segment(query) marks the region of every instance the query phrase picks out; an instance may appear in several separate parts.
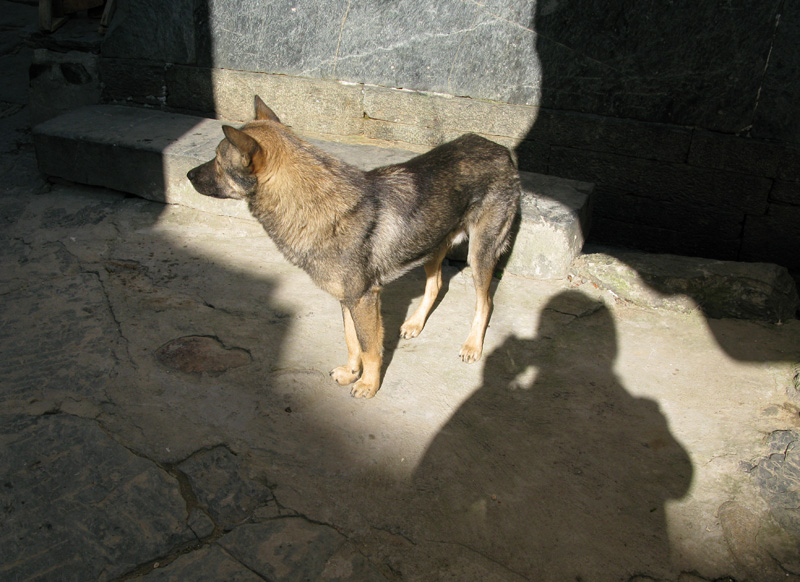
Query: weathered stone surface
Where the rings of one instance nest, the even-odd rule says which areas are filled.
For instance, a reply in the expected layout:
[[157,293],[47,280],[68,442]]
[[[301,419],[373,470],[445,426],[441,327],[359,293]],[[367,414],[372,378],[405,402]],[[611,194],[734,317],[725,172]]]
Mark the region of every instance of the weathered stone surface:
[[235,582],[263,582],[264,579],[233,558],[217,545],[204,547],[194,552],[181,556],[167,566],[154,569],[141,578],[148,582],[184,582],[192,580],[201,580]]
[[681,125],[697,126],[733,132],[750,125],[774,31],[776,16],[782,3],[751,0],[739,3],[735,10],[721,11],[716,0],[704,0],[680,6],[649,0],[632,5],[622,2],[613,2],[568,0],[556,3],[537,1],[533,18],[537,39],[537,50],[543,71],[542,83],[542,106]]
[[[629,248],[656,253],[680,254],[690,256],[704,255],[723,260],[738,261],[741,242],[739,237],[722,237],[716,234],[708,234],[702,231],[675,230],[676,224],[669,228],[664,228],[643,224],[637,224],[605,217],[597,213],[593,218],[591,240],[614,246]],[[597,197],[601,200],[604,194],[601,190]]]
[[258,95],[276,112],[281,120],[299,131],[310,131],[344,136],[360,134],[363,121],[362,86],[322,80],[222,70],[214,70],[212,78],[218,115],[222,118],[249,121],[254,117],[253,96]]
[[652,255],[623,251],[612,254],[596,253],[579,256],[570,268],[573,275],[592,282],[615,293],[618,297],[639,305],[690,312],[700,308],[708,317],[754,319],[777,322],[793,319],[800,304],[794,282],[785,268],[773,264],[731,262],[667,255]]
[[695,166],[740,172],[761,176],[772,177],[777,175],[779,166],[785,147],[769,142],[723,134],[696,130],[692,136],[691,148],[689,152],[688,163]]
[[744,228],[741,253],[741,259],[760,261],[769,260],[777,262],[794,270],[800,270],[800,211],[800,206],[789,205],[780,203],[770,204],[766,214],[757,216],[748,216]]
[[782,202],[796,206],[800,206],[800,182],[788,182],[776,180],[773,185],[770,195],[770,200],[776,202]]
[[[78,272],[76,261],[58,245],[51,245],[46,253],[31,252],[31,260],[41,260],[42,275],[48,267],[65,270],[67,275],[47,280],[38,280],[33,287],[11,281],[13,290],[4,294],[0,307],[3,323],[0,327],[0,400],[36,398],[66,391],[103,401],[104,392],[116,374],[115,363],[124,353],[124,347],[101,285],[96,275]],[[74,362],[75,354],[83,354],[79,362]],[[27,368],[26,363],[37,362],[35,367]],[[71,371],[68,363],[74,363]]]
[[116,106],[94,106],[75,110],[41,124],[34,129],[34,138],[40,170],[46,175],[61,177],[81,183],[104,186],[161,202],[182,203],[188,196],[196,207],[242,218],[250,216],[245,206],[232,200],[216,200],[196,194],[184,175],[193,167],[210,159],[221,137],[221,125],[218,121],[139,108]]
[[596,203],[594,208],[596,216],[643,227],[651,227],[657,229],[670,229],[690,235],[699,235],[710,239],[727,240],[739,240],[745,219],[745,212],[734,208],[720,208],[692,202],[671,200],[667,201],[645,197],[629,192],[621,192],[615,188],[601,188],[597,189]]
[[275,500],[267,486],[248,477],[236,456],[227,447],[219,446],[212,449],[200,451],[181,463],[178,467],[188,478],[198,502],[211,516],[218,526],[228,529],[250,517],[257,508]]
[[4,71],[4,81],[0,90],[0,102],[6,102],[18,104],[23,104],[27,102],[27,78],[25,65],[30,63],[32,50],[23,48],[18,51],[0,55],[0,70]]
[[[770,450],[769,455],[759,463],[756,478],[763,496],[767,502],[774,517],[786,531],[791,533],[800,541],[800,431],[796,430],[776,431],[771,434],[767,443]],[[800,564],[796,564],[798,568],[795,573],[800,575]]]
[[103,55],[108,57],[133,58],[154,61],[181,63],[192,63],[196,61],[196,35],[207,25],[207,21],[196,18],[197,3],[193,0],[182,0],[166,3],[155,0],[137,0],[133,2],[125,2],[117,5],[115,13],[105,37],[102,48]]
[[155,355],[159,362],[169,367],[185,373],[205,373],[218,374],[234,368],[249,364],[253,359],[246,350],[235,347],[225,347],[217,338],[206,336],[186,336],[169,341],[155,351]]
[[692,134],[690,129],[659,123],[648,123],[591,114],[551,109],[543,107],[525,139],[560,146],[639,157],[648,159],[672,162],[685,162]]
[[115,59],[103,58],[100,62],[100,71],[103,84],[103,101],[108,102],[141,104],[154,107],[163,106],[166,99],[166,66],[162,63],[129,59]]
[[302,582],[306,580],[318,580],[325,568],[326,564],[345,542],[346,538],[331,527],[312,523],[302,518],[291,517],[272,520],[266,523],[241,525],[220,539],[219,544],[229,553],[253,571],[269,580],[281,580],[287,582]]
[[43,417],[4,416],[0,422],[0,439],[3,445],[0,467],[3,483],[0,493],[0,503],[4,509],[4,523],[0,536],[0,577],[9,580],[48,579],[55,580],[113,580],[139,565],[167,553],[177,546],[196,538],[186,524],[186,508],[176,481],[151,462],[132,453],[106,435],[95,422],[64,415],[48,415]]
[[37,48],[34,52],[30,70],[30,95],[31,123],[35,125],[77,107],[99,103],[101,95],[101,90],[98,67],[99,56],[75,51],[60,53]]
[[769,66],[765,69],[752,131],[755,136],[781,140],[797,144],[800,143],[800,118],[797,107],[800,100],[800,47],[797,41],[800,36],[800,2],[783,2],[780,7],[780,12],[775,21],[775,33],[769,56]]
[[[648,198],[665,203],[683,204],[741,211],[757,214],[766,211],[768,195],[773,183],[770,179],[736,172],[695,167],[683,164],[668,164],[655,161],[570,148],[552,147],[548,165],[548,173],[594,183],[603,187]],[[663,224],[664,229],[675,225]]]
[[520,205],[521,222],[505,266],[508,271],[520,275],[548,279],[564,278],[569,271],[572,260],[581,252],[590,228],[593,184],[585,183],[525,172],[520,172],[523,192]]

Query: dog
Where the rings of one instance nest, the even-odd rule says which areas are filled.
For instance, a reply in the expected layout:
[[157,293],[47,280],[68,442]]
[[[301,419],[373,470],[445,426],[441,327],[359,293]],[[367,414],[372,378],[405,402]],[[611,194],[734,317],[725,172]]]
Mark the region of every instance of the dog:
[[383,344],[380,293],[383,286],[418,265],[424,265],[426,280],[422,302],[399,330],[402,338],[414,338],[421,332],[442,285],[441,263],[450,247],[467,236],[469,240],[468,261],[471,265],[476,293],[476,307],[469,333],[458,354],[469,364],[480,359],[492,304],[489,291],[493,272],[500,255],[507,249],[520,198],[520,179],[508,149],[476,134],[467,134],[405,162],[365,172],[331,156],[296,136],[259,97],[255,96],[255,119],[239,129],[226,125],[214,159],[189,171],[187,176],[195,189],[206,196],[246,200],[250,211],[290,262],[306,271],[314,282],[341,302],[348,356],[347,363],[329,372],[339,385],[350,385],[353,397],[372,398],[380,388]]

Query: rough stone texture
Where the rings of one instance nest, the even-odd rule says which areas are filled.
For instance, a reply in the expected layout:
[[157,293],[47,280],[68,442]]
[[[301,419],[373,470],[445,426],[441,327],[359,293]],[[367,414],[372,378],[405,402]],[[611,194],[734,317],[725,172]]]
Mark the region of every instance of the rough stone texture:
[[800,101],[800,69],[797,65],[800,60],[800,47],[796,41],[800,36],[800,4],[796,1],[782,2],[779,17],[776,21],[776,32],[770,54],[769,65],[765,71],[754,122],[753,133],[757,136],[797,143],[800,142],[800,118],[797,114],[797,105]]
[[772,183],[770,179],[735,172],[675,164],[664,164],[653,161],[610,154],[591,153],[584,150],[552,147],[549,163],[550,173],[557,175],[568,174],[575,179],[601,184],[604,189],[641,196],[665,204],[748,212],[759,214],[766,210],[768,196]]
[[756,319],[776,322],[794,319],[800,304],[794,282],[785,268],[772,264],[727,262],[666,255],[652,255],[620,251],[613,254],[597,253],[582,255],[575,260],[571,269],[573,276],[591,281],[621,298],[643,306],[691,311],[699,309],[708,317]]
[[291,517],[274,520],[261,524],[242,525],[218,540],[222,547],[253,571],[269,580],[280,580],[288,582],[302,582],[306,580],[319,580],[327,562],[342,546],[346,540],[343,535],[328,526],[311,523],[304,519]]
[[[85,183],[105,186],[136,194],[152,200],[165,201],[235,217],[250,219],[246,206],[239,201],[213,199],[198,194],[184,176],[189,169],[212,158],[217,144],[222,137],[221,122],[184,115],[118,106],[97,106],[80,109],[37,126],[34,133],[40,167],[43,173]],[[513,249],[503,267],[512,273],[543,278],[561,278],[567,274],[570,262],[580,251],[589,231],[592,184],[522,172],[521,218]],[[408,151],[309,139],[312,143],[347,162],[366,170],[378,166],[404,161],[415,154]],[[464,254],[457,251],[452,256],[462,259]]]
[[125,2],[118,4],[110,27],[105,36],[102,48],[103,55],[109,57],[142,59],[148,61],[179,63],[192,63],[197,61],[196,37],[208,21],[196,18],[201,15],[197,11],[201,3],[191,0],[178,0],[166,4],[157,0],[137,0],[133,2]]
[[541,107],[537,118],[530,131],[524,138],[558,146],[617,154],[667,162],[680,162],[685,161],[692,136],[690,129],[659,123],[647,123],[592,114],[557,110]]
[[157,567],[140,579],[150,582],[184,582],[192,580],[207,580],[231,582],[263,582],[264,578],[255,573],[232,557],[219,546],[208,546],[180,557],[165,567]]
[[99,59],[97,55],[75,51],[64,53],[58,53],[44,49],[34,50],[30,71],[30,109],[31,123],[35,125],[75,108],[99,103],[101,96],[101,90],[98,66]]
[[227,530],[249,518],[256,509],[275,501],[267,485],[249,478],[241,467],[241,463],[227,447],[216,447],[212,449],[200,451],[178,465],[178,469],[187,475],[198,502],[209,514],[218,526]]
[[519,275],[550,279],[564,278],[568,273],[573,258],[579,255],[590,230],[591,208],[593,185],[585,182],[570,181],[543,175],[521,172],[523,193],[520,205],[522,226],[516,231],[512,249],[506,260],[505,269]]
[[196,538],[186,523],[186,505],[179,493],[177,482],[150,461],[135,455],[107,436],[93,421],[61,415],[39,417],[5,416],[0,421],[0,432],[4,453],[0,458],[3,485],[0,491],[0,503],[4,509],[4,523],[0,537],[0,574],[6,580],[112,580],[147,561],[159,557],[166,550]]
[[775,177],[778,173],[781,163],[781,158],[785,148],[774,143],[722,134],[702,131],[695,131],[692,136],[692,141],[687,163],[698,166],[718,169],[769,177]]
[[770,200],[776,202],[781,202],[793,205],[794,206],[800,206],[800,182],[785,182],[776,180],[773,185],[773,188],[770,194]]
[[[785,430],[771,434],[767,444],[770,449],[770,455],[759,463],[756,478],[773,515],[786,531],[795,533],[800,544],[800,430]],[[800,561],[795,566],[794,574],[800,574]]]
[[152,107],[162,107],[166,101],[168,90],[166,79],[167,68],[163,63],[125,59],[102,58],[100,62],[100,69],[103,82],[103,102],[128,103],[144,105]]
[[800,270],[800,219],[800,206],[775,203],[770,205],[765,215],[748,216],[744,226],[741,254],[742,259],[759,261],[770,260],[790,267],[796,270]]
[[[52,295],[54,300],[46,302],[39,301],[29,286],[13,280],[3,280],[4,291],[1,311],[3,322],[0,332],[0,376],[3,380],[2,400],[41,398],[46,394],[58,394],[68,385],[70,391],[98,400],[104,400],[105,391],[114,380],[116,372],[113,362],[124,353],[124,344],[119,337],[117,326],[98,277],[91,273],[75,273],[77,266],[75,259],[61,245],[55,244],[45,248],[43,253],[33,253],[16,265],[7,265],[18,274],[28,260],[40,262],[40,280],[31,281],[38,290]],[[86,354],[79,363],[80,373],[67,370],[65,364],[74,358],[76,354]],[[48,268],[63,269],[68,273],[45,280]],[[38,361],[35,369],[26,369],[25,362]],[[29,338],[30,342],[18,342],[14,339],[23,336]]]

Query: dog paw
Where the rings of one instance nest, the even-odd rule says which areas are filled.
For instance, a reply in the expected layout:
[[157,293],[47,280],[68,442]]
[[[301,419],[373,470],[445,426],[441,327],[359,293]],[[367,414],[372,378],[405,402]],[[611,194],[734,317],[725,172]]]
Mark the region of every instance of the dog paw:
[[459,352],[459,356],[463,362],[468,363],[472,363],[476,362],[481,358],[482,352],[482,345],[475,345],[470,342],[466,342],[461,348]]
[[409,339],[417,337],[421,332],[423,328],[423,325],[413,321],[410,319],[401,326],[400,331],[400,337],[404,339]]
[[357,380],[359,376],[359,370],[354,371],[346,366],[340,366],[330,371],[330,374],[335,382],[340,385],[347,385],[351,384]]
[[351,387],[351,395],[356,398],[363,398],[368,399],[374,397],[380,386],[376,383],[371,383],[360,380]]

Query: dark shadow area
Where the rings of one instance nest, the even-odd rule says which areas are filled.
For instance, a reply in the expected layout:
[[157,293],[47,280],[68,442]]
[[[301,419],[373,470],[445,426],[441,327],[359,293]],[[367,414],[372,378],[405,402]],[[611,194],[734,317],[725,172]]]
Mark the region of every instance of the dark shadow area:
[[535,339],[512,337],[486,357],[482,386],[460,407],[433,440],[414,476],[417,510],[434,529],[430,536],[463,544],[531,580],[621,580],[637,574],[658,579],[670,577],[670,547],[664,508],[666,501],[683,497],[690,486],[693,471],[688,455],[672,435],[656,401],[632,396],[619,382],[613,370],[617,349],[614,323],[608,309],[579,292],[569,291],[553,297],[543,312]]
[[[593,2],[540,0],[534,3],[529,26],[536,34],[535,48],[541,65],[541,92],[538,118],[516,150],[520,169],[595,183],[595,194],[588,243],[625,262],[625,251],[632,250],[736,261],[769,261],[797,270],[796,240],[799,234],[790,218],[797,212],[782,191],[798,187],[792,145],[797,136],[796,107],[788,97],[798,87],[787,63],[797,56],[789,41],[800,22],[796,4],[777,1],[722,6],[716,2]],[[681,295],[680,288],[641,272],[644,282],[663,295]],[[701,292],[683,291],[695,301],[708,319],[718,317]],[[724,337],[716,335],[722,349],[734,356]]]

